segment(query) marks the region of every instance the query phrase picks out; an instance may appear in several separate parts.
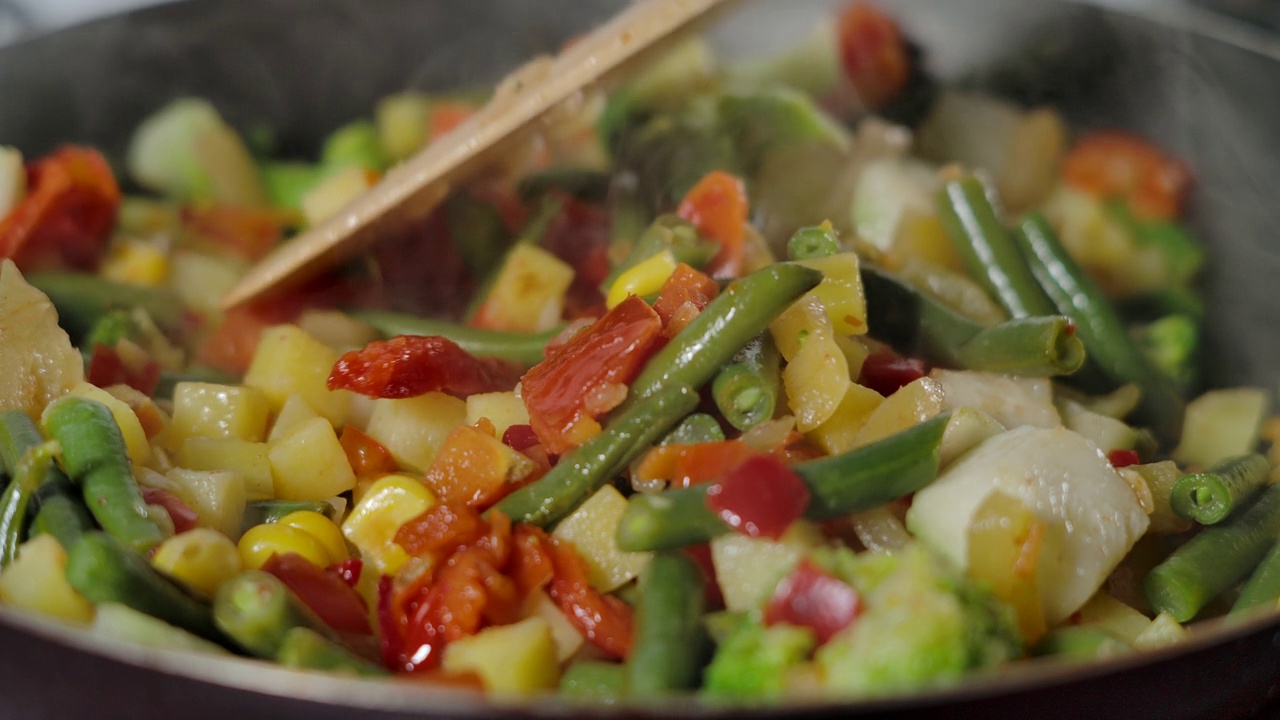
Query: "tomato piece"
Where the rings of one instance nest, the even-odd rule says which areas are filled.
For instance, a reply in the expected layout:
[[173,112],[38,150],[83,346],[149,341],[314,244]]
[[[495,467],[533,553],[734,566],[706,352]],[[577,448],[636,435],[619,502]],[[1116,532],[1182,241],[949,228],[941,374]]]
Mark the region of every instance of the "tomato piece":
[[397,617],[393,578],[383,574],[379,579],[377,590],[377,601],[376,614],[380,647],[384,666],[390,670],[399,670],[404,667],[406,660],[403,651],[403,636],[402,627]]
[[63,267],[80,270],[96,269],[116,218],[121,196],[119,187],[107,162],[98,151],[85,147],[65,146],[28,164],[26,168],[27,195],[0,222],[0,257],[11,258],[24,270],[43,267]]
[[1187,166],[1144,139],[1128,132],[1103,129],[1081,136],[1064,158],[1062,168],[1064,182],[1081,190],[1102,197],[1124,199],[1135,215],[1146,219],[1169,220],[1180,216],[1193,179]]
[[677,333],[711,301],[719,294],[719,286],[710,276],[685,263],[680,263],[664,283],[653,306],[655,311],[662,320],[666,335],[671,336]]
[[518,371],[511,363],[491,358],[476,358],[452,341],[441,336],[422,336],[402,335],[383,341],[373,341],[361,350],[349,351],[339,358],[328,379],[328,389],[345,389],[375,398],[409,398],[436,391],[442,391],[463,397],[476,393],[507,390],[514,386],[518,378]]
[[352,469],[356,475],[365,477],[395,472],[398,466],[388,449],[376,440],[354,426],[349,424],[343,427],[339,440]]
[[699,232],[719,242],[720,248],[707,267],[709,273],[716,278],[735,278],[741,273],[745,250],[745,226],[748,216],[748,199],[743,181],[732,174],[721,171],[712,171],[705,176],[687,192],[677,209],[677,215],[696,226]]
[[171,491],[161,488],[142,487],[141,491],[145,504],[162,506],[169,515],[174,525],[175,533],[179,534],[198,527],[199,517],[187,504]]
[[363,569],[363,563],[361,559],[356,557],[350,557],[329,566],[328,570],[334,573],[351,587],[356,587],[360,579]]
[[86,380],[99,387],[106,387],[117,384],[125,384],[149,396],[153,394],[158,384],[161,373],[160,365],[144,351],[138,348],[139,355],[128,360],[114,347],[96,343],[92,349],[86,373]]
[[780,538],[794,521],[802,517],[810,499],[808,487],[797,474],[775,457],[761,454],[741,463],[708,489],[706,500],[707,506],[721,517],[727,525],[741,533],[753,537]]
[[590,585],[586,564],[571,545],[553,538],[549,542],[550,552],[555,572],[547,590],[551,598],[589,642],[615,658],[624,659],[629,655],[632,643],[633,625],[632,611],[629,605],[615,596],[603,594]]
[[599,429],[595,420],[609,410],[608,403],[598,401],[602,393],[608,394],[610,387],[628,384],[654,351],[661,331],[661,321],[651,307],[638,297],[631,296],[608,312],[605,316],[569,339],[563,347],[527,372],[522,381],[522,393],[533,430],[548,452],[559,454],[575,447]]
[[855,620],[862,610],[861,598],[856,589],[822,569],[806,557],[777,586],[764,610],[764,621],[767,626],[782,623],[813,629],[820,646],[825,643]]
[[757,456],[758,452],[740,440],[734,440],[689,444],[675,443],[655,446],[646,453],[635,468],[635,475],[641,480],[668,480],[673,486],[686,487],[720,478],[750,457]]
[[1132,465],[1138,464],[1142,461],[1139,455],[1136,451],[1129,449],[1114,449],[1107,453],[1107,457],[1112,466],[1118,469]]
[[183,226],[193,233],[229,249],[247,260],[254,261],[260,259],[270,252],[283,238],[286,227],[291,223],[287,213],[274,209],[218,205],[205,207],[185,207],[182,212]]
[[320,568],[297,553],[272,554],[261,569],[277,577],[328,626],[340,632],[367,634],[372,632],[368,619],[367,608],[363,599],[355,589],[336,573]]
[[906,42],[896,22],[881,10],[866,2],[854,2],[843,12],[838,23],[838,40],[840,59],[845,75],[867,109],[872,111],[882,108],[897,97],[906,86],[910,78],[911,62]]
[[869,355],[863,365],[859,382],[863,385],[886,397],[892,394],[902,387],[926,375],[928,371],[927,365],[920,359],[903,357],[888,350],[879,350]]
[[452,549],[478,541],[490,529],[478,511],[464,504],[443,502],[434,505],[423,513],[403,524],[396,533],[395,540],[406,552],[415,556]]

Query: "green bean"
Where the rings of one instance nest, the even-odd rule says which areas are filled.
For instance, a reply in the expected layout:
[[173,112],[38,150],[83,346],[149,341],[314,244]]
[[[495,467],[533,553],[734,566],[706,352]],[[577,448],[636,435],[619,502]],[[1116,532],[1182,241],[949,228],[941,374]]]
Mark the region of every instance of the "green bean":
[[559,521],[602,486],[614,478],[634,459],[695,408],[699,401],[698,394],[685,385],[674,385],[658,391],[622,413],[612,416],[603,431],[566,454],[541,478],[514,491],[497,504],[496,508],[515,521],[547,527]]
[[1152,365],[1136,346],[1115,309],[1100,290],[1061,245],[1052,229],[1041,215],[1034,214],[1023,220],[1015,234],[1016,241],[1035,277],[1060,312],[1073,319],[1092,361],[1101,372],[1117,386],[1132,382],[1142,390],[1139,407],[1140,418],[1165,442],[1173,442],[1182,428],[1183,400],[1172,380]]
[[3,466],[3,471],[11,478],[16,475],[20,461],[27,451],[36,446],[44,443],[46,439],[36,424],[26,412],[14,409],[0,414],[0,462]]
[[367,677],[380,677],[388,674],[385,669],[357,655],[338,643],[308,627],[298,626],[288,630],[281,641],[274,659],[282,665],[287,667],[334,672]]
[[655,554],[639,578],[639,597],[635,609],[635,626],[633,647],[627,661],[628,685],[631,692],[640,697],[649,697],[697,687],[704,658],[700,650],[705,644],[705,631],[700,622],[706,606],[705,581],[702,570],[692,558],[681,552],[661,552]]
[[562,325],[544,333],[519,333],[498,331],[471,327],[437,319],[425,318],[390,311],[362,310],[348,313],[369,324],[385,337],[400,335],[437,335],[449,339],[471,354],[480,357],[493,357],[507,360],[531,367],[541,361],[546,344],[564,329]]
[[337,520],[334,506],[326,501],[279,500],[273,499],[254,501],[247,503],[242,517],[241,528],[245,530],[256,525],[276,522],[281,518],[296,511],[309,511],[322,514],[332,520]]
[[1266,457],[1256,453],[1224,459],[1205,471],[1186,474],[1179,478],[1173,488],[1170,499],[1172,508],[1179,517],[1206,525],[1213,525],[1227,518],[1238,505],[1261,490],[1267,484],[1270,467]]
[[1023,260],[1014,241],[987,195],[984,185],[972,175],[962,179],[946,183],[939,195],[937,204],[939,217],[958,254],[971,275],[988,290],[1013,318],[1056,314],[1056,310]]
[[645,397],[671,385],[686,385],[695,389],[703,386],[746,344],[766,329],[770,322],[797,299],[822,281],[822,272],[797,264],[775,263],[733,282],[688,325],[650,359],[632,383],[629,398],[617,412],[621,412]]
[[704,413],[694,413],[688,416],[661,440],[660,444],[692,444],[722,441],[726,439],[725,433],[717,420],[711,415]]
[[1249,575],[1268,552],[1280,534],[1280,484],[1268,487],[1251,505],[1220,523],[1206,528],[1177,549],[1149,573],[1144,584],[1144,592],[1152,608],[1158,612],[1166,612],[1180,622],[1190,621],[1211,600]]
[[796,261],[825,257],[842,252],[844,249],[835,230],[828,225],[821,225],[802,228],[796,231],[788,241],[786,250],[788,259]]
[[1274,612],[1280,602],[1280,542],[1276,542],[1254,570],[1243,587],[1238,598],[1230,610],[1231,614],[1247,613],[1261,607]]
[[[792,468],[806,483],[811,497],[804,516],[814,520],[824,520],[879,506],[925,487],[937,477],[942,437],[950,415],[941,415],[871,444],[842,454],[795,464]],[[652,495],[637,494],[631,497],[617,529],[617,546],[626,551],[666,550],[705,542],[731,530],[707,504],[706,497],[710,484],[702,484]]]
[[241,574],[224,583],[218,590],[213,607],[213,619],[216,626],[242,648],[257,657],[273,659],[278,656],[291,630],[301,627],[309,629],[330,640],[337,641],[337,636],[276,577],[263,571],[249,571]]
[[770,336],[764,334],[747,344],[735,357],[735,361],[725,366],[716,375],[712,383],[712,396],[717,407],[728,422],[739,430],[746,430],[764,421],[772,418],[781,386],[781,358]]
[[[51,472],[55,472],[54,461],[57,451],[57,443],[46,442],[28,448],[18,461],[8,486],[0,497],[0,568],[5,567],[16,558],[18,547],[25,538],[27,511],[32,497],[37,489]],[[21,411],[12,411],[20,414],[29,423],[29,418]]]
[[49,404],[43,415],[43,422],[49,435],[60,443],[62,462],[69,476],[79,484],[90,513],[102,528],[134,549],[145,552],[165,539],[162,530],[148,515],[146,504],[132,474],[131,464],[121,432],[109,409],[99,402],[80,396],[66,395]]
[[577,700],[587,700],[597,703],[615,703],[627,695],[627,680],[628,674],[626,666],[617,663],[598,660],[577,660],[570,663],[561,676],[559,689],[566,697]]
[[161,289],[115,282],[98,276],[65,272],[40,272],[26,275],[27,282],[48,295],[58,312],[59,323],[77,342],[87,335],[100,319],[115,309],[130,309],[141,306],[162,329],[175,330],[180,327],[185,315],[184,304],[171,292]]
[[1084,348],[1068,318],[1060,315],[1039,316],[1012,320],[989,327],[984,327],[882,270],[864,265],[861,274],[867,301],[868,325],[875,337],[909,355],[918,356],[943,366],[1030,376],[1053,376],[1073,373],[1084,360]]
[[154,569],[146,558],[104,532],[90,531],[69,548],[66,576],[71,586],[93,603],[119,603],[220,644],[226,644],[226,638],[214,625],[208,604]]
[[83,502],[74,492],[74,488],[68,479],[65,485],[52,492],[46,490],[54,486],[47,483],[39,489],[33,499],[37,510],[31,526],[31,534],[51,534],[65,548],[71,547],[87,532],[95,528],[93,521]]

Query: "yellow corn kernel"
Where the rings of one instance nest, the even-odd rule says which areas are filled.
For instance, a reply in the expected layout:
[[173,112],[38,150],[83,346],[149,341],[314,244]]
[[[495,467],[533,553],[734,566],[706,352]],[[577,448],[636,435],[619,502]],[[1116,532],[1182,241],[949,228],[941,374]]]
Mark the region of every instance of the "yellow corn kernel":
[[319,542],[325,548],[331,564],[339,562],[348,558],[349,554],[346,542],[340,528],[325,515],[312,511],[297,511],[288,514],[278,520],[278,524],[292,527],[307,533]]
[[437,502],[429,490],[419,479],[403,474],[391,474],[380,479],[371,485],[342,524],[342,531],[346,538],[360,550],[362,558],[382,574],[394,575],[410,556],[394,540],[396,533],[403,524],[431,508]]
[[153,566],[165,573],[210,596],[214,595],[222,583],[238,574],[242,568],[242,560],[236,544],[220,532],[205,528],[196,528],[167,539],[159,545],[152,557]]
[[607,298],[607,306],[611,308],[619,304],[631,294],[643,296],[658,292],[674,271],[678,264],[673,254],[668,250],[663,250],[620,274],[610,288]]
[[100,272],[104,277],[118,282],[150,286],[161,286],[166,280],[169,273],[169,263],[166,254],[152,243],[136,240],[124,240],[113,245],[103,261]]
[[308,533],[295,527],[273,523],[267,523],[254,526],[244,533],[238,544],[238,550],[243,568],[247,570],[260,569],[273,554],[297,553],[317,566],[326,567],[330,564],[328,552],[320,541]]

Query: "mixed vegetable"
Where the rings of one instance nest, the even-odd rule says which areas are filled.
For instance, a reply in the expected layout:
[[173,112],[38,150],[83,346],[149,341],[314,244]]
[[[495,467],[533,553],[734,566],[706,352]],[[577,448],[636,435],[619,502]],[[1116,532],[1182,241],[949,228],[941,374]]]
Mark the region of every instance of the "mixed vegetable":
[[1280,503],[1268,392],[1256,387],[1197,391],[1200,244],[1181,223],[1192,175],[1182,163],[1137,136],[1109,130],[1070,134],[1056,113],[937,86],[895,20],[857,1],[794,52],[726,68],[702,38],[686,39],[608,96],[588,93],[423,222],[382,240],[369,256],[285,297],[223,312],[217,301],[252,262],[372,185],[381,173],[474,113],[483,95],[398,94],[330,136],[315,161],[274,157],[269,132],[239,133],[204,100],[178,99],[139,126],[119,172],[96,150],[71,145],[34,160],[0,148],[0,405],[0,600],[125,641],[270,660],[286,666],[366,676],[402,675],[510,694],[551,690],[601,703],[693,692],[711,702],[878,696],[931,688],[1044,654],[1085,659],[1167,645],[1197,631],[1190,621],[1275,608],[1280,598]]

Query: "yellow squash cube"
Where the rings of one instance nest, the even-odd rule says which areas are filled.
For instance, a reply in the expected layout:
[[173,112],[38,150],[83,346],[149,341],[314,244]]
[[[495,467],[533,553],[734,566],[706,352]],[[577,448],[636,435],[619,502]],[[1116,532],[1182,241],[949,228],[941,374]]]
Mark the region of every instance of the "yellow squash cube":
[[651,552],[627,552],[619,549],[616,542],[617,526],[628,505],[626,500],[613,485],[605,485],[556,526],[553,536],[572,543],[587,564],[590,583],[601,592],[610,592],[639,575],[651,560]]
[[272,473],[275,496],[280,499],[293,500],[323,500],[351,489],[355,486],[355,475],[332,425],[324,418],[314,418],[303,423],[269,447],[268,455]]
[[492,626],[484,629],[475,635],[455,641],[446,646],[443,659],[443,668],[449,673],[473,672],[480,676],[488,692],[522,694],[554,688],[559,680],[560,668],[557,658],[557,647],[549,624],[542,617],[532,616],[513,624]]
[[264,330],[256,352],[244,379],[244,384],[261,390],[270,404],[272,411],[279,413],[289,395],[299,394],[322,416],[335,426],[344,424],[352,394],[343,390],[332,391],[327,388],[328,378],[339,355],[337,351],[314,339],[298,327],[291,325],[279,325]]
[[857,434],[866,423],[871,414],[885,399],[877,392],[859,384],[850,382],[843,397],[832,416],[808,433],[808,437],[829,454],[840,454],[855,447]]
[[924,376],[898,389],[874,410],[858,433],[853,447],[860,447],[890,436],[938,415],[942,410],[945,395],[939,382]]
[[432,392],[417,397],[401,399],[380,399],[376,401],[366,429],[367,434],[388,449],[401,468],[425,473],[448,434],[466,420],[466,401],[438,392]]
[[258,442],[263,439],[270,411],[266,397],[260,390],[250,387],[199,382],[180,382],[175,386],[173,414],[165,440],[176,449],[189,437],[234,438],[250,442]]
[[274,498],[273,480],[267,444],[234,438],[189,437],[183,442],[174,459],[179,467],[194,470],[230,470],[239,473],[245,484],[246,496],[250,501]]

